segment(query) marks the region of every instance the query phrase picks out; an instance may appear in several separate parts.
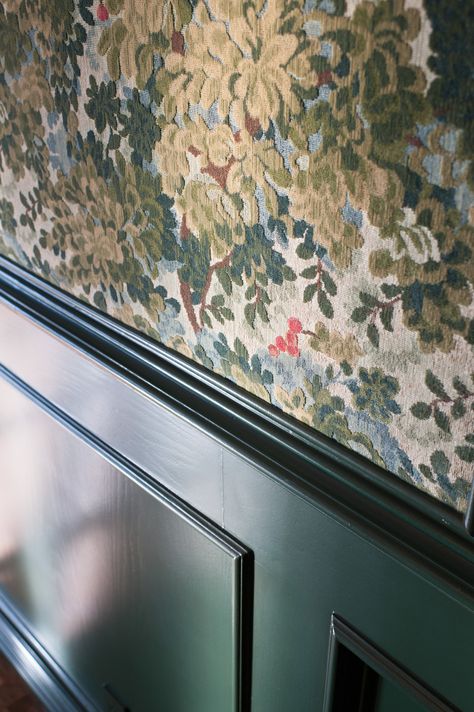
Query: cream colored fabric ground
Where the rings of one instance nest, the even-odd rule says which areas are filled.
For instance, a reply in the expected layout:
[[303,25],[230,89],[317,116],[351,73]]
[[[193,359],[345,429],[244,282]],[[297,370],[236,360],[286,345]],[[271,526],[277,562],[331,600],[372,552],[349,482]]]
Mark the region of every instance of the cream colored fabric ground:
[[90,1],[9,0],[0,5],[0,251],[69,292],[234,381],[243,388],[462,511],[472,481],[474,396],[472,278],[473,219],[474,9],[472,1],[357,0],[236,0]]

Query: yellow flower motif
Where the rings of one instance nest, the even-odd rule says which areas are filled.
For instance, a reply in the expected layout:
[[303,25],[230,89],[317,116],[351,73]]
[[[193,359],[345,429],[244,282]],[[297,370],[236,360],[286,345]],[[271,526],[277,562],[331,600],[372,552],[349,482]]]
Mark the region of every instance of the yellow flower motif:
[[109,262],[120,264],[123,262],[123,256],[121,248],[117,241],[117,236],[115,230],[96,225],[90,216],[79,215],[72,220],[72,226],[76,235],[80,235],[79,241],[80,245],[79,260],[82,268],[92,276],[92,280],[94,284],[98,284],[103,273],[107,274],[109,267]]
[[344,223],[342,213],[348,194],[348,185],[345,172],[338,166],[339,158],[339,153],[335,151],[324,156],[310,153],[307,170],[301,170],[294,175],[292,184],[289,191],[290,203],[290,213],[296,220],[304,220],[315,227],[315,240],[326,247],[332,260],[340,267],[347,267],[351,261],[352,250],[362,246],[363,240],[354,226]]
[[162,131],[161,140],[155,144],[155,155],[158,161],[159,170],[162,177],[162,184],[164,192],[170,197],[174,197],[175,193],[184,187],[184,180],[189,172],[188,155],[188,150],[192,143],[190,132],[186,129],[181,128],[174,124],[167,124]]
[[[427,341],[419,338],[418,343],[421,351],[430,353],[438,350],[447,353],[454,347],[457,332],[466,338],[469,327],[469,319],[461,319],[466,308],[472,304],[472,284],[474,280],[474,262],[471,258],[455,266],[459,276],[459,284],[450,284],[448,275],[453,265],[440,254],[436,254],[431,245],[430,270],[425,269],[425,264],[413,258],[413,249],[400,251],[394,256],[389,249],[374,250],[369,257],[369,270],[376,278],[385,278],[391,274],[400,286],[409,286],[416,282],[422,287],[430,284],[443,286],[443,298],[432,299],[426,298],[422,300],[421,309],[415,313],[417,318],[413,320],[414,306],[403,311],[403,321],[407,329],[416,330],[420,336],[421,329],[428,331],[438,330],[438,340]],[[474,243],[474,229],[467,225],[455,230],[445,225],[442,235],[442,247],[444,255],[449,255],[455,249],[461,252],[469,250]],[[456,323],[456,330],[451,326]],[[439,262],[435,259],[439,255]]]
[[47,111],[52,111],[54,106],[51,88],[45,76],[45,68],[37,62],[33,63],[24,67],[20,76],[12,85],[11,90],[12,95],[16,97],[17,101],[22,101],[25,109],[27,104],[31,109],[39,111],[43,108]]
[[[232,0],[208,0],[207,4],[211,12],[212,17],[222,22],[227,22],[238,19],[243,15],[243,3]],[[264,8],[266,0],[253,0],[253,6],[256,13],[260,14]]]
[[263,192],[268,209],[277,210],[277,197],[273,184],[282,186],[288,183],[290,176],[284,168],[283,160],[271,141],[263,140],[255,141],[253,135],[247,129],[234,133],[228,125],[222,123],[210,130],[199,116],[195,122],[187,120],[183,128],[171,123],[166,126],[155,149],[163,182],[163,189],[170,197],[174,197],[177,205],[186,219],[186,228],[198,236],[205,234],[209,236],[216,257],[222,256],[228,249],[229,243],[217,236],[211,225],[229,225],[235,242],[243,239],[243,225],[252,225],[258,221],[258,206],[255,194],[256,186],[260,187]]
[[336,330],[330,330],[321,322],[317,322],[314,328],[314,334],[310,341],[311,348],[326,355],[331,359],[338,363],[346,361],[354,367],[363,354],[356,337],[352,334],[343,335],[342,333]]
[[[17,181],[21,179],[26,175],[25,152],[25,140],[32,141],[34,136],[39,142],[43,142],[45,134],[44,124],[38,124],[31,106],[28,101],[28,89],[22,75],[16,82],[16,88],[21,89],[24,98],[24,102],[19,102],[11,87],[6,84],[0,84],[0,142],[8,146],[8,151],[2,151],[1,159],[12,171]],[[36,101],[37,95],[41,93],[42,82],[36,87],[30,88],[32,101]],[[46,158],[48,155],[48,148],[46,144],[42,143],[43,150]]]
[[[164,105],[166,118],[170,120],[176,113],[185,114],[191,105],[199,103],[207,109],[216,101],[222,118],[231,113],[234,122],[242,129],[250,116],[264,130],[268,129],[270,119],[275,118],[282,108],[287,115],[301,111],[301,103],[294,91],[294,83],[298,82],[302,87],[310,86],[313,78],[308,59],[302,50],[302,15],[287,10],[284,0],[269,0],[259,12],[253,5],[245,9],[245,3],[211,2],[211,15],[203,2],[199,2],[195,9],[194,20],[184,31],[186,43],[183,52],[175,51],[166,55],[164,68],[159,74],[160,87],[167,90]],[[294,21],[292,33],[280,31],[291,17]]]
[[[240,237],[235,228],[242,225],[242,218],[238,208],[228,195],[219,186],[206,182],[190,181],[186,186],[182,194],[177,197],[176,204],[182,213],[186,228],[199,237],[205,237],[209,239],[213,259],[222,259],[229,251],[231,244],[243,239],[243,232],[240,228]],[[224,233],[217,230],[218,226],[225,229]]]
[[229,23],[229,35],[241,51],[242,56],[234,70],[237,75],[233,93],[235,97],[231,105],[232,116],[239,126],[243,126],[247,115],[257,119],[264,130],[268,128],[270,119],[276,117],[282,107],[288,121],[288,115],[298,113],[301,109],[301,104],[293,89],[294,82],[305,88],[314,83],[314,77],[311,71],[307,56],[299,50],[301,40],[295,32],[298,28],[293,28],[293,33],[279,33],[284,20],[288,21],[285,11],[285,0],[274,0],[259,14],[251,7],[247,13]]
[[155,50],[159,49],[157,42],[158,33],[162,32],[171,39],[174,46],[180,46],[175,37],[181,29],[191,18],[191,6],[184,0],[168,0],[156,2],[135,0],[124,0],[112,8],[113,12],[121,15],[110,26],[104,29],[98,44],[98,52],[103,55],[107,55],[108,70],[112,79],[118,79],[121,72],[128,78],[135,78],[138,86],[143,87],[153,70],[153,57]]
[[346,267],[351,264],[352,251],[362,246],[363,237],[355,226],[344,221],[342,211],[348,199],[353,209],[362,211],[372,220],[374,200],[381,214],[390,193],[398,189],[399,182],[392,172],[384,169],[362,156],[358,157],[358,170],[352,170],[342,167],[341,152],[335,147],[324,155],[317,151],[313,153],[299,152],[294,160],[291,186],[288,192],[290,200],[290,213],[296,220],[304,220],[315,227],[315,240],[326,247],[332,260],[340,267]]
[[279,385],[275,385],[274,390],[274,396],[278,404],[283,410],[285,412],[296,418],[300,421],[308,425],[312,425],[312,414],[307,408],[306,396],[302,388],[296,388],[289,392]]
[[404,208],[401,211],[401,219],[394,224],[390,233],[385,236],[387,242],[391,243],[388,248],[393,259],[396,260],[404,257],[416,264],[421,265],[431,261],[436,262],[440,262],[440,253],[438,243],[432,231],[426,226],[417,224],[416,218],[416,214],[411,208]]
[[[76,214],[76,206],[81,206],[82,211],[91,217],[96,223],[101,222],[112,227],[116,231],[122,228],[127,221],[124,211],[125,203],[123,204],[112,196],[104,179],[98,175],[96,167],[90,155],[86,160],[75,165],[68,176],[60,175],[54,192],[47,195],[46,206],[58,217],[56,224],[62,224],[66,231],[65,235],[73,241],[75,232],[68,227]],[[75,200],[69,202],[73,195]],[[65,246],[70,247],[69,242]]]
[[205,5],[201,3],[196,9],[195,16],[201,20],[200,25],[193,21],[185,31],[186,46],[183,51],[171,51],[165,58],[164,69],[159,72],[158,77],[159,86],[163,81],[166,86],[166,96],[164,104],[165,115],[168,120],[172,119],[176,113],[185,114],[191,105],[199,103],[208,110],[217,99],[222,117],[227,115],[230,103],[231,95],[228,86],[228,70],[238,62],[240,56],[238,50],[230,40],[224,23],[211,21]]

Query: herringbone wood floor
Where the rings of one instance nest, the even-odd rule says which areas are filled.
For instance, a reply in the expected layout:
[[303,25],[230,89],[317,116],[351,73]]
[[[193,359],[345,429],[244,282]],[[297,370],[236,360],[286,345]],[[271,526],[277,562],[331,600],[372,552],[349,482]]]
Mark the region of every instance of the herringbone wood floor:
[[0,654],[0,712],[46,712],[45,708],[37,699],[20,676],[4,656]]

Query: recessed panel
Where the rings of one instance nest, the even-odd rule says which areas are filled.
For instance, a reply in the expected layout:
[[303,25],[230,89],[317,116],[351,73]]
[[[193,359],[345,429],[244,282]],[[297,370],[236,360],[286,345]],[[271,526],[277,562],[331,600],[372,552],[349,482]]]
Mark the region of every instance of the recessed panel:
[[192,502],[194,507],[217,523],[222,523],[222,483],[219,446],[214,440],[188,424],[183,418],[123,379],[65,341],[58,338],[21,313],[0,302],[0,363],[66,414],[123,455],[180,497]]
[[456,708],[423,683],[401,664],[375,646],[346,622],[333,614],[331,621],[331,626],[324,712],[460,712]]
[[[142,485],[113,465],[82,440],[62,426],[10,384],[0,379],[0,590],[21,614],[47,650],[101,709],[128,709],[134,712],[201,712],[237,710],[240,704],[241,591],[245,551],[238,544],[164,493]],[[104,417],[114,418],[113,410]]]
[[374,708],[375,712],[431,712],[429,708],[418,700],[413,697],[405,690],[386,679],[379,677],[377,687]]

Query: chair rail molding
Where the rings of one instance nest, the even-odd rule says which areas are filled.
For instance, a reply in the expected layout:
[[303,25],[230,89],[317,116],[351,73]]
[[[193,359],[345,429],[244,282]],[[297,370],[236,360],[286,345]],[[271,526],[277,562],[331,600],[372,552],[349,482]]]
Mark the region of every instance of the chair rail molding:
[[[159,403],[259,467],[293,491],[317,504],[398,555],[410,559],[436,578],[440,577],[471,597],[474,578],[474,562],[472,542],[472,502],[464,521],[461,514],[386,472],[381,468],[332,440],[297,422],[227,381],[62,291],[4,258],[0,257],[0,299],[5,306],[56,336],[63,350],[69,345],[70,358],[78,358],[101,365],[105,380],[122,383],[124,389],[143,401]],[[0,347],[0,362],[3,375],[41,400],[33,378],[22,376],[4,356],[11,345],[6,343]],[[59,403],[58,410],[66,411],[65,404]]]

